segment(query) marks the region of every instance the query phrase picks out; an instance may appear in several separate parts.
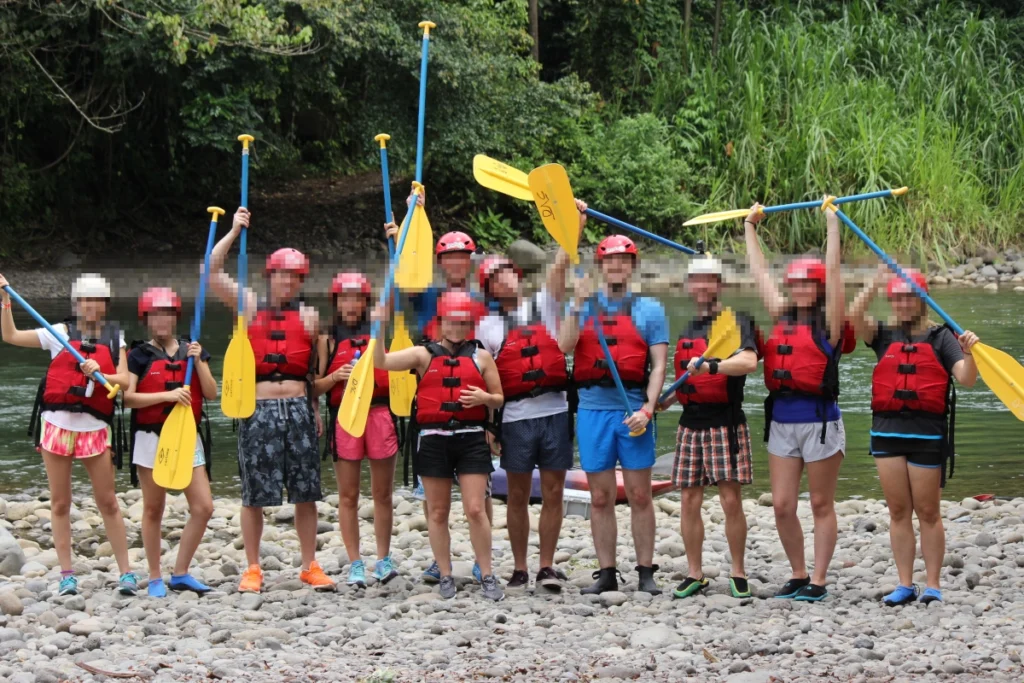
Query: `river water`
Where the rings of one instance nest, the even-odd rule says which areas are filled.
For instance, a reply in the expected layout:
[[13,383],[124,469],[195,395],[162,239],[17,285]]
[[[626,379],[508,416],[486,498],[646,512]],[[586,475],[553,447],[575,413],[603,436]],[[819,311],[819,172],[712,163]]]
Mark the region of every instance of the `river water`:
[[[1024,425],[1014,418],[980,380],[974,388],[958,390],[956,437],[958,456],[955,477],[948,482],[944,494],[949,500],[982,493],[1010,496],[1024,495]],[[45,351],[1,345],[0,364],[0,495],[10,499],[46,490],[46,477],[41,461],[26,431],[38,382],[47,365]],[[841,367],[841,402],[849,447],[838,487],[838,497],[882,497],[873,463],[868,453],[870,378],[875,361],[873,352],[861,343],[855,353],[844,357]],[[994,294],[973,289],[946,289],[936,292],[936,298],[961,325],[978,333],[985,342],[1019,359],[1024,358],[1024,296],[1010,293]],[[232,422],[222,416],[217,403],[210,406],[214,443],[214,494],[221,496],[240,497]],[[754,436],[755,483],[746,489],[749,496],[769,490],[767,456],[762,439],[764,386],[759,371],[748,380],[746,410]],[[220,378],[220,365],[233,322],[228,310],[211,301],[204,324],[203,344],[211,354],[214,375]],[[674,451],[678,407],[658,417],[657,448],[659,456]],[[661,297],[669,313],[672,335],[676,335],[694,310],[688,299],[682,296]],[[115,304],[114,316],[123,322],[127,339],[140,338],[145,332],[134,316],[134,305],[124,302]],[[746,310],[765,322],[763,309],[750,292],[728,291],[724,300],[738,310]],[[32,302],[42,314],[54,322],[68,314],[67,301],[45,300]],[[88,482],[83,468],[75,468],[75,494],[88,495]],[[323,488],[326,495],[335,489],[333,468],[325,466]],[[16,323],[23,329],[33,326],[29,317],[15,306]],[[127,467],[117,475],[119,488],[129,488]],[[886,303],[878,302],[873,312],[886,316]],[[326,311],[326,301],[319,302],[322,311]]]

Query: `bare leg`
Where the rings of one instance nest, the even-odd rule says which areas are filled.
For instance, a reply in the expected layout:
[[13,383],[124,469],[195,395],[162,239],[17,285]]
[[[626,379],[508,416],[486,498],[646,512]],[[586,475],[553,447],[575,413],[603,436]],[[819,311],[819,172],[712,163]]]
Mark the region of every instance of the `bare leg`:
[[623,470],[624,485],[631,512],[631,526],[637,562],[640,566],[652,566],[655,541],[655,515],[653,507],[651,480],[651,468],[639,470]]
[[731,555],[731,576],[738,578],[745,578],[745,546],[747,534],[747,523],[742,504],[741,485],[737,482],[720,482],[718,485],[721,505],[725,516],[725,531]]
[[241,528],[247,563],[251,566],[260,564],[260,545],[264,524],[263,507],[243,507],[241,511]]
[[318,514],[315,502],[295,503],[295,514],[294,525],[298,535],[302,560],[302,570],[307,571],[314,560],[317,546],[316,533]]
[[532,484],[532,473],[507,472],[508,495],[507,504],[507,527],[509,539],[513,554],[515,570],[525,571],[528,569],[527,554],[530,529],[528,507]]
[[539,526],[540,545],[539,550],[539,567],[549,567],[554,565],[554,554],[558,543],[563,517],[563,495],[565,478],[566,474],[564,470],[540,470],[540,477],[542,492],[542,507]]
[[[143,497],[143,513],[141,527],[141,533],[149,571],[149,578],[153,580],[161,578],[162,574],[161,565],[162,518],[165,510],[166,492],[164,488],[156,484],[153,480],[151,468],[138,466],[137,470]],[[179,556],[181,551],[179,547]]]
[[173,573],[178,577],[188,573],[191,561],[203,538],[209,521],[213,513],[213,501],[205,466],[193,467],[192,482],[183,492],[189,505],[189,517],[184,528],[180,539]]
[[47,475],[51,500],[51,526],[54,545],[62,571],[70,572],[72,568],[70,511],[71,501],[71,477],[73,458],[59,455],[43,450],[42,452]]
[[468,521],[471,541],[482,576],[492,575],[491,548],[491,542],[492,538],[490,521],[487,515],[485,499],[488,475],[484,474],[462,474],[460,478],[460,486],[462,491],[464,513]]
[[493,499],[490,495],[485,498],[485,509],[489,527],[493,526]]
[[916,546],[915,534],[912,523],[913,502],[906,458],[895,456],[874,459],[890,516],[890,543],[899,578],[900,585],[911,587],[913,579],[913,568]]
[[359,522],[358,517],[358,504],[360,489],[361,461],[339,459],[334,464],[339,495],[339,525],[343,543],[351,563],[361,559]]
[[128,556],[126,533],[123,519],[116,495],[113,464],[109,449],[102,454],[81,460],[86,469],[91,481],[95,500],[104,522],[105,530],[121,574],[131,571]]
[[815,562],[812,583],[821,586],[826,585],[829,565],[834,554],[838,533],[835,505],[835,493],[838,480],[838,474],[843,461],[843,455],[841,451],[827,459],[807,464],[811,506],[814,519],[814,558]]
[[688,576],[697,579],[703,578],[702,561],[702,547],[705,535],[705,530],[702,515],[702,506],[704,491],[704,487],[686,487],[681,490],[681,516],[680,527],[686,556],[688,564]]
[[[435,560],[442,576],[451,576],[451,561],[449,516],[450,512],[452,479],[436,477],[421,477],[426,497],[430,504],[428,520],[428,537]],[[465,490],[463,490],[464,502],[466,497]]]
[[389,555],[393,524],[393,495],[394,479],[397,459],[393,456],[385,459],[370,460],[371,484],[371,490],[374,508],[374,528],[378,560]]
[[945,550],[945,537],[943,524],[940,512],[941,486],[941,469],[924,468],[911,465],[908,469],[911,488],[913,493],[913,506],[920,524],[921,538],[921,550],[925,562],[927,577],[927,588],[940,589],[940,576]]
[[804,465],[802,458],[781,457],[772,455],[770,459],[770,473],[773,504],[777,530],[782,544],[790,563],[792,578],[801,579],[808,577],[806,566],[803,531],[797,516],[797,507],[800,483]]
[[600,568],[616,567],[617,522],[615,511],[616,487],[615,470],[607,470],[599,473],[587,473],[591,496],[591,528]]

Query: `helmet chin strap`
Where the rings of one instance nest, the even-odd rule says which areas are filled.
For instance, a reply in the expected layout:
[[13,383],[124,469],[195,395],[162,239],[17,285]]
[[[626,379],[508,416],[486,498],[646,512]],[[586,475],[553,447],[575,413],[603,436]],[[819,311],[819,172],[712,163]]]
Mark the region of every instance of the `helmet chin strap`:
[[626,283],[609,283],[608,288],[611,293],[618,295],[624,293],[626,289]]

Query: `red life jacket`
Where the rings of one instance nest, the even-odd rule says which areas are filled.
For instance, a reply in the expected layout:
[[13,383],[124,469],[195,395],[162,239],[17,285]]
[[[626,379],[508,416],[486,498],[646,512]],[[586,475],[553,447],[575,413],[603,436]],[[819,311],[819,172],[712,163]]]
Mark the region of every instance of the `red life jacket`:
[[[89,383],[95,380],[81,372],[79,361],[64,348],[51,361],[46,373],[41,391],[41,408],[45,411],[62,411],[86,413],[112,424],[115,407],[115,399],[108,399],[106,390],[102,386],[94,385],[91,397],[86,395]],[[99,365],[99,372],[105,375],[116,374],[120,351],[120,330],[115,323],[106,323],[99,339],[83,339],[82,332],[70,321],[67,326],[69,343],[87,360],[95,360]]]
[[[179,346],[173,357],[168,356],[164,350],[145,342],[138,346],[149,357],[149,364],[137,382],[136,388],[139,393],[155,393],[173,390],[183,386],[187,369],[188,340],[179,340]],[[133,409],[132,414],[133,431],[143,431],[160,433],[163,425],[175,404],[170,402],[165,402],[143,408]],[[192,396],[192,411],[197,425],[201,422],[203,403],[203,397],[200,384],[194,370],[190,389]]]
[[[676,395],[681,405],[694,404],[729,404],[731,400],[728,384],[729,377],[723,374],[712,374],[707,373],[697,376],[692,376],[676,390]],[[678,338],[674,360],[675,374],[676,381],[682,377],[692,359],[702,357],[707,350],[707,338],[696,336],[691,327]]]
[[495,360],[506,402],[528,398],[551,392],[564,391],[568,382],[568,374],[565,354],[561,352],[557,342],[536,315],[535,306],[531,305],[531,318],[537,321],[522,326],[513,325],[498,350]]
[[[341,325],[334,325],[329,343],[333,343],[333,348],[329,350],[326,375],[329,375],[343,366],[354,360],[357,350],[362,356],[365,352],[369,339],[369,327],[365,322],[355,329]],[[387,405],[389,401],[389,371],[374,368],[374,388],[371,401],[371,405]],[[347,382],[339,382],[328,393],[328,406],[333,409],[337,409],[341,402]]]
[[845,324],[841,337],[832,353],[827,352],[823,346],[823,335],[807,324],[793,322],[792,317],[783,317],[775,326],[765,344],[764,357],[764,381],[770,393],[783,392],[819,396],[833,402],[839,395],[838,361],[840,356],[851,352],[855,349],[856,341],[849,326]]
[[298,303],[290,303],[278,309],[260,308],[248,329],[248,333],[256,361],[256,382],[277,382],[288,380],[308,382],[313,369],[314,351],[313,339],[302,322]]
[[[631,297],[616,315],[601,314],[601,322],[608,347],[624,387],[646,389],[649,372],[648,346],[631,319]],[[574,353],[573,381],[580,387],[599,386],[615,386],[594,326],[594,319],[590,317],[580,332]]]
[[938,335],[943,332],[944,327],[938,327],[931,331],[925,341],[913,343],[907,342],[894,342],[889,345],[873,371],[871,409],[877,413],[895,413],[910,411],[945,415],[947,411],[951,377],[939,359],[935,345]]
[[466,341],[451,353],[439,343],[429,343],[425,345],[432,357],[429,366],[417,385],[415,416],[418,428],[445,428],[452,429],[468,426],[485,426],[488,420],[488,410],[486,406],[466,408],[459,401],[461,392],[470,385],[486,389],[486,383],[472,356],[480,346],[474,341]]

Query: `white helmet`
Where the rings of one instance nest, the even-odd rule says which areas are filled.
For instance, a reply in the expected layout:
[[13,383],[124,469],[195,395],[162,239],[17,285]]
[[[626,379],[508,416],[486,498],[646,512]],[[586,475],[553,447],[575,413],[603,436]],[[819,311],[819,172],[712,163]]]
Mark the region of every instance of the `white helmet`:
[[109,284],[104,277],[95,273],[84,273],[72,284],[71,293],[71,299],[75,300],[83,298],[100,298],[107,299],[111,298],[111,289]]
[[687,276],[700,275],[714,275],[721,278],[723,272],[722,263],[708,253],[702,256],[691,258],[688,265]]

